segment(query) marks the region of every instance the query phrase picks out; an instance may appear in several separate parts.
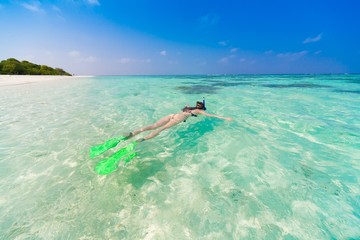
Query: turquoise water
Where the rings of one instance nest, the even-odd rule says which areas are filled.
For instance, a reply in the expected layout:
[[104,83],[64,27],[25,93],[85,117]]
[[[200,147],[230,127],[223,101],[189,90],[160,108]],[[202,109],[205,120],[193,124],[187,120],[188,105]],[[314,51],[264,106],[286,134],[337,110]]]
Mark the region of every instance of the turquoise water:
[[[7,86],[0,87],[0,239],[288,239],[358,239],[360,235],[360,75],[238,75],[234,76],[166,76],[98,77]],[[121,165],[117,171],[107,176],[100,176],[93,169],[99,161],[125,146],[126,142],[94,159],[89,158],[89,148],[124,133],[152,123],[166,115],[178,112],[185,104],[191,105],[206,96],[208,112],[234,118],[232,122],[201,116],[180,124],[137,146],[137,155],[130,163]]]

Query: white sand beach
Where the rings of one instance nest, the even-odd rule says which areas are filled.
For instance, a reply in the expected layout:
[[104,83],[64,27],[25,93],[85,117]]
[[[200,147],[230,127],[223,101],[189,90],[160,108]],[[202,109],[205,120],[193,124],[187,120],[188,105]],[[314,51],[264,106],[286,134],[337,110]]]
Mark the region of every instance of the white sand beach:
[[0,87],[5,86],[20,85],[33,83],[46,81],[61,80],[79,78],[90,77],[92,76],[65,76],[45,75],[0,75]]

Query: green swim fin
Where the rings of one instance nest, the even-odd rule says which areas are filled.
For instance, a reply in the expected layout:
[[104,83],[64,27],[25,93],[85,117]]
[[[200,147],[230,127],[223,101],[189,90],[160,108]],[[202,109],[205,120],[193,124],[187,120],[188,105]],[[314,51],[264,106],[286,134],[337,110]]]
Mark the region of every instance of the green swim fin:
[[90,148],[90,157],[93,158],[116,146],[118,145],[118,143],[122,141],[127,139],[127,138],[123,136],[119,136],[121,137],[113,138],[108,140],[104,143],[100,145],[94,146]]
[[136,156],[136,152],[129,154],[124,160],[125,163],[131,162],[129,161],[134,158]]
[[106,175],[114,171],[118,168],[118,164],[122,157],[129,155],[125,158],[125,162],[129,162],[132,158],[136,156],[136,153],[133,153],[129,154],[130,152],[134,150],[135,146],[139,143],[136,140],[125,147],[121,149],[108,158],[103,160],[99,162],[95,168],[96,172],[102,175]]

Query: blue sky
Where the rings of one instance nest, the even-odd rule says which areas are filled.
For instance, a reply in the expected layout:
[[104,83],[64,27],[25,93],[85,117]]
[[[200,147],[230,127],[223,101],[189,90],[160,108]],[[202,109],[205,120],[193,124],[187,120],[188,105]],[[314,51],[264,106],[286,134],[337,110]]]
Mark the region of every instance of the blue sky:
[[181,0],[163,1],[149,0],[120,0],[116,1],[94,0],[52,0],[42,1],[0,0],[0,59],[15,58],[60,68],[77,75],[172,74],[241,74],[324,73],[360,73],[360,1],[356,0],[305,0],[299,1],[231,0]]

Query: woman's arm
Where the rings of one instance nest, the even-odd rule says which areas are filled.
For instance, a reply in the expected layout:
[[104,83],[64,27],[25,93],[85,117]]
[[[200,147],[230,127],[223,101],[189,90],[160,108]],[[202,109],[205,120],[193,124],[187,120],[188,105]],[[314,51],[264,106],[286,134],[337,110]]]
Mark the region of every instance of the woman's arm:
[[229,121],[232,121],[233,119],[229,117],[225,117],[212,114],[206,113],[206,112],[202,110],[198,110],[197,108],[196,113],[197,114],[201,114],[206,116],[211,117],[217,118]]

